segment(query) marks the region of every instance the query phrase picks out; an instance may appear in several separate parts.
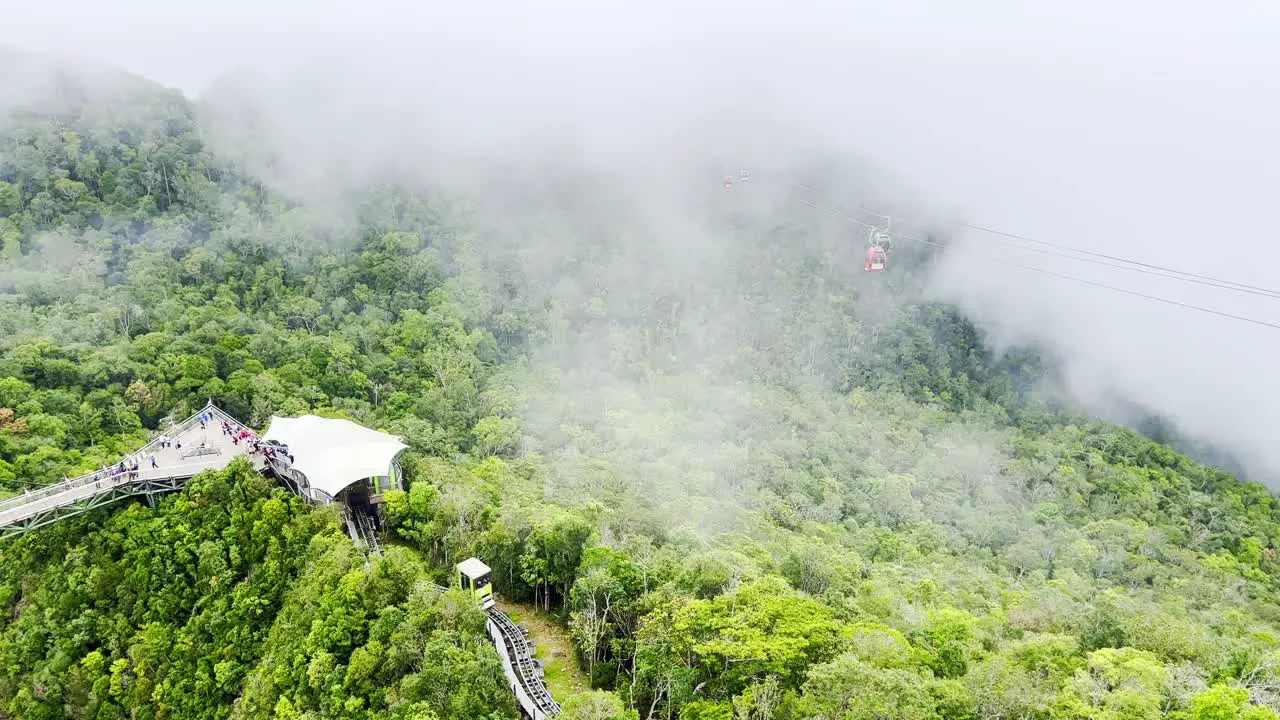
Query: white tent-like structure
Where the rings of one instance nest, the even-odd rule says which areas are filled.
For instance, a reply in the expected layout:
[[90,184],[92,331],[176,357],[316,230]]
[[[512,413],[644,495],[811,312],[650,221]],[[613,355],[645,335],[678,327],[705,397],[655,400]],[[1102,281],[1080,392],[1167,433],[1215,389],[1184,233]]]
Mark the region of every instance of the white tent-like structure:
[[393,486],[399,486],[394,461],[406,447],[401,438],[367,428],[347,420],[324,418],[312,414],[293,418],[272,416],[262,439],[286,445],[293,457],[292,468],[304,475],[308,486],[321,491],[331,498],[351,485],[370,478],[388,477]]

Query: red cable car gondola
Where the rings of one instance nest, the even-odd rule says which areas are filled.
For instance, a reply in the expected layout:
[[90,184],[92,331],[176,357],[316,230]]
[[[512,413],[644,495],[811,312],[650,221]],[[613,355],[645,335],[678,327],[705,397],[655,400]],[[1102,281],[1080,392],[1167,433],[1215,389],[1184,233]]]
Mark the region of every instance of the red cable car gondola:
[[876,272],[883,271],[887,264],[887,254],[884,249],[877,246],[873,246],[868,248],[866,252],[864,270],[868,272]]

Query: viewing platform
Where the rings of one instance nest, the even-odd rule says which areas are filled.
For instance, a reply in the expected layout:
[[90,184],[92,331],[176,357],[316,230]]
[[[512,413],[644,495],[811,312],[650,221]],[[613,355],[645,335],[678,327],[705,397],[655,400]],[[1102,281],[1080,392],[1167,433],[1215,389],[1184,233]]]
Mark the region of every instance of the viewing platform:
[[[0,540],[128,497],[160,495],[179,489],[185,481],[205,470],[225,468],[235,457],[249,455],[252,443],[242,440],[237,444],[221,427],[225,421],[239,432],[248,430],[238,421],[209,403],[198,412],[169,428],[162,434],[170,443],[162,448],[160,436],[125,458],[123,471],[119,464],[0,501]],[[202,428],[201,416],[208,418]],[[136,460],[138,470],[130,469]],[[152,467],[152,456],[157,467]]]

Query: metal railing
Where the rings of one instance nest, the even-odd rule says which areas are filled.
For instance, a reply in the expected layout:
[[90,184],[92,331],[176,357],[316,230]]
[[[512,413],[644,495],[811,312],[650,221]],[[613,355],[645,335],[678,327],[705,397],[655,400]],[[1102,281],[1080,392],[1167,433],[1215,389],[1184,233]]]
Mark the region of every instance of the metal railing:
[[324,505],[334,502],[334,495],[318,488],[311,487],[305,475],[292,467],[288,459],[278,454],[265,460],[265,464],[279,477],[283,478],[292,486],[292,490],[311,505]]

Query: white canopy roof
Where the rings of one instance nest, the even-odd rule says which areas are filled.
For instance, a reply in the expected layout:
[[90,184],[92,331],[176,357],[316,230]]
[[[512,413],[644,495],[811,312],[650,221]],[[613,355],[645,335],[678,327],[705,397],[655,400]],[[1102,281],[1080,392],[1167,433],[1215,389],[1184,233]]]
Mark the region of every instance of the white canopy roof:
[[387,475],[392,461],[406,446],[400,438],[364,427],[347,420],[323,418],[313,415],[305,415],[297,418],[272,417],[263,438],[286,444],[294,458],[293,467],[305,475],[310,486],[323,491],[332,496],[348,486],[365,478]]
[[483,575],[490,572],[490,568],[477,558],[471,557],[457,565],[457,568],[460,572],[473,580],[477,579]]

